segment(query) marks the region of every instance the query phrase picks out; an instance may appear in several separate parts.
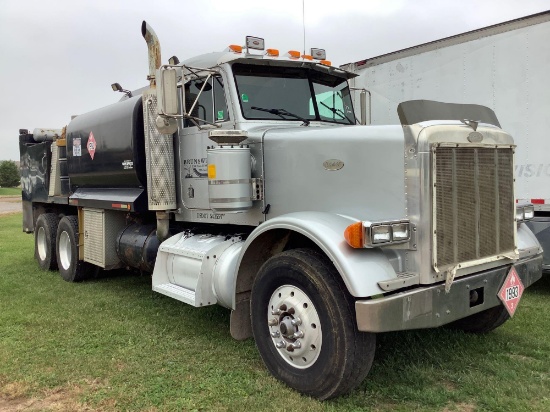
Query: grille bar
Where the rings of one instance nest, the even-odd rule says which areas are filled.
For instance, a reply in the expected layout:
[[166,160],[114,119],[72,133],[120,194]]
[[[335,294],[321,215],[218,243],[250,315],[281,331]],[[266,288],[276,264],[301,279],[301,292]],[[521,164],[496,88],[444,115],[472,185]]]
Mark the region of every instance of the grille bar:
[[515,227],[514,214],[515,204],[513,186],[513,149],[509,147],[496,147],[435,146],[433,151],[434,207],[434,268],[441,270],[445,267],[467,262],[495,257],[512,252],[515,248]]

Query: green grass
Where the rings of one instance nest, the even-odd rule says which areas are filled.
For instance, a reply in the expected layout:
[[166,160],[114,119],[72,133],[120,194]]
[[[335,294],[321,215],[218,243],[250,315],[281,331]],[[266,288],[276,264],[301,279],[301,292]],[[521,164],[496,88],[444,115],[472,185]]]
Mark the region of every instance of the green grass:
[[34,410],[131,410],[299,411],[417,410],[426,411],[542,411],[550,409],[550,274],[526,291],[515,317],[493,333],[477,336],[443,329],[383,334],[379,335],[375,362],[367,379],[350,395],[323,403],[301,395],[272,378],[263,365],[252,340],[237,342],[229,336],[229,311],[219,307],[196,309],[151,291],[150,277],[122,273],[78,284],[65,283],[56,272],[41,272],[33,258],[33,236],[21,233],[21,214],[0,217],[0,410],[34,398]]
[[21,188],[4,188],[0,187],[0,196],[21,196]]

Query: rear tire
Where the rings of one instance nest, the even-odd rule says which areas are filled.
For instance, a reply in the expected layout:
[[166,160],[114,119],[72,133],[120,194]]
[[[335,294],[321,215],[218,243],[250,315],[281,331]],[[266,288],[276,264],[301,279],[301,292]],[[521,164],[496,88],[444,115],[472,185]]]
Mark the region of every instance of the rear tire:
[[56,239],[57,229],[59,220],[57,215],[54,213],[45,213],[38,217],[34,231],[35,239],[35,257],[37,260],[41,269],[46,270],[57,270]]
[[60,275],[65,281],[72,282],[79,282],[87,278],[90,272],[92,265],[78,259],[78,218],[75,216],[64,216],[59,223],[57,231],[57,258]]
[[354,302],[331,262],[324,255],[309,249],[295,249],[283,252],[269,259],[260,269],[253,286],[251,297],[251,313],[253,333],[260,354],[266,366],[274,376],[300,392],[321,399],[329,399],[350,391],[362,382],[371,368],[375,350],[375,334],[357,331]]
[[468,333],[473,333],[480,334],[487,333],[495,329],[505,323],[510,317],[504,305],[498,305],[498,306],[491,308],[451,323],[449,327],[454,329],[458,329]]

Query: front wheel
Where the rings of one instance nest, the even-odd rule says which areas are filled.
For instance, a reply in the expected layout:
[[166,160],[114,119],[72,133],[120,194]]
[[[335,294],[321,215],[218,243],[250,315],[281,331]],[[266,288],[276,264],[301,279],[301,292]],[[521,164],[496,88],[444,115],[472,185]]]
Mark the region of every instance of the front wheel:
[[495,329],[505,323],[510,317],[507,310],[504,305],[499,305],[494,307],[458,320],[451,323],[448,326],[453,329],[458,329],[468,333],[475,333],[480,334],[487,333]]
[[309,249],[297,249],[283,252],[269,259],[261,268],[254,282],[251,298],[251,314],[254,337],[261,356],[267,367],[274,376],[300,392],[321,399],[336,397],[349,391],[362,382],[371,367],[375,350],[375,334],[358,332],[355,315],[354,302],[331,262],[323,255]]
[[91,265],[83,261],[78,259],[78,220],[76,216],[64,216],[59,223],[57,231],[57,258],[60,275],[65,281],[72,282],[78,282],[87,278],[90,271]]

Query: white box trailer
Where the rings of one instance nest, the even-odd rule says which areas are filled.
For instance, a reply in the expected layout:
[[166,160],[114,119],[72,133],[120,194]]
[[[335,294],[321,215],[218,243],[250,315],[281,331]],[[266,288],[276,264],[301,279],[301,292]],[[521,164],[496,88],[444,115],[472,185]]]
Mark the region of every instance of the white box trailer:
[[[550,270],[550,77],[550,10],[510,21],[349,64],[341,67],[360,75],[350,81],[352,87],[367,89],[370,124],[399,124],[396,105],[405,100],[433,100],[456,103],[474,103],[490,107],[497,113],[503,129],[511,133],[517,145],[515,170],[516,184],[516,198],[520,203],[524,200],[535,204],[536,218],[529,224],[545,250],[544,269]],[[354,103],[359,106],[359,92]]]

